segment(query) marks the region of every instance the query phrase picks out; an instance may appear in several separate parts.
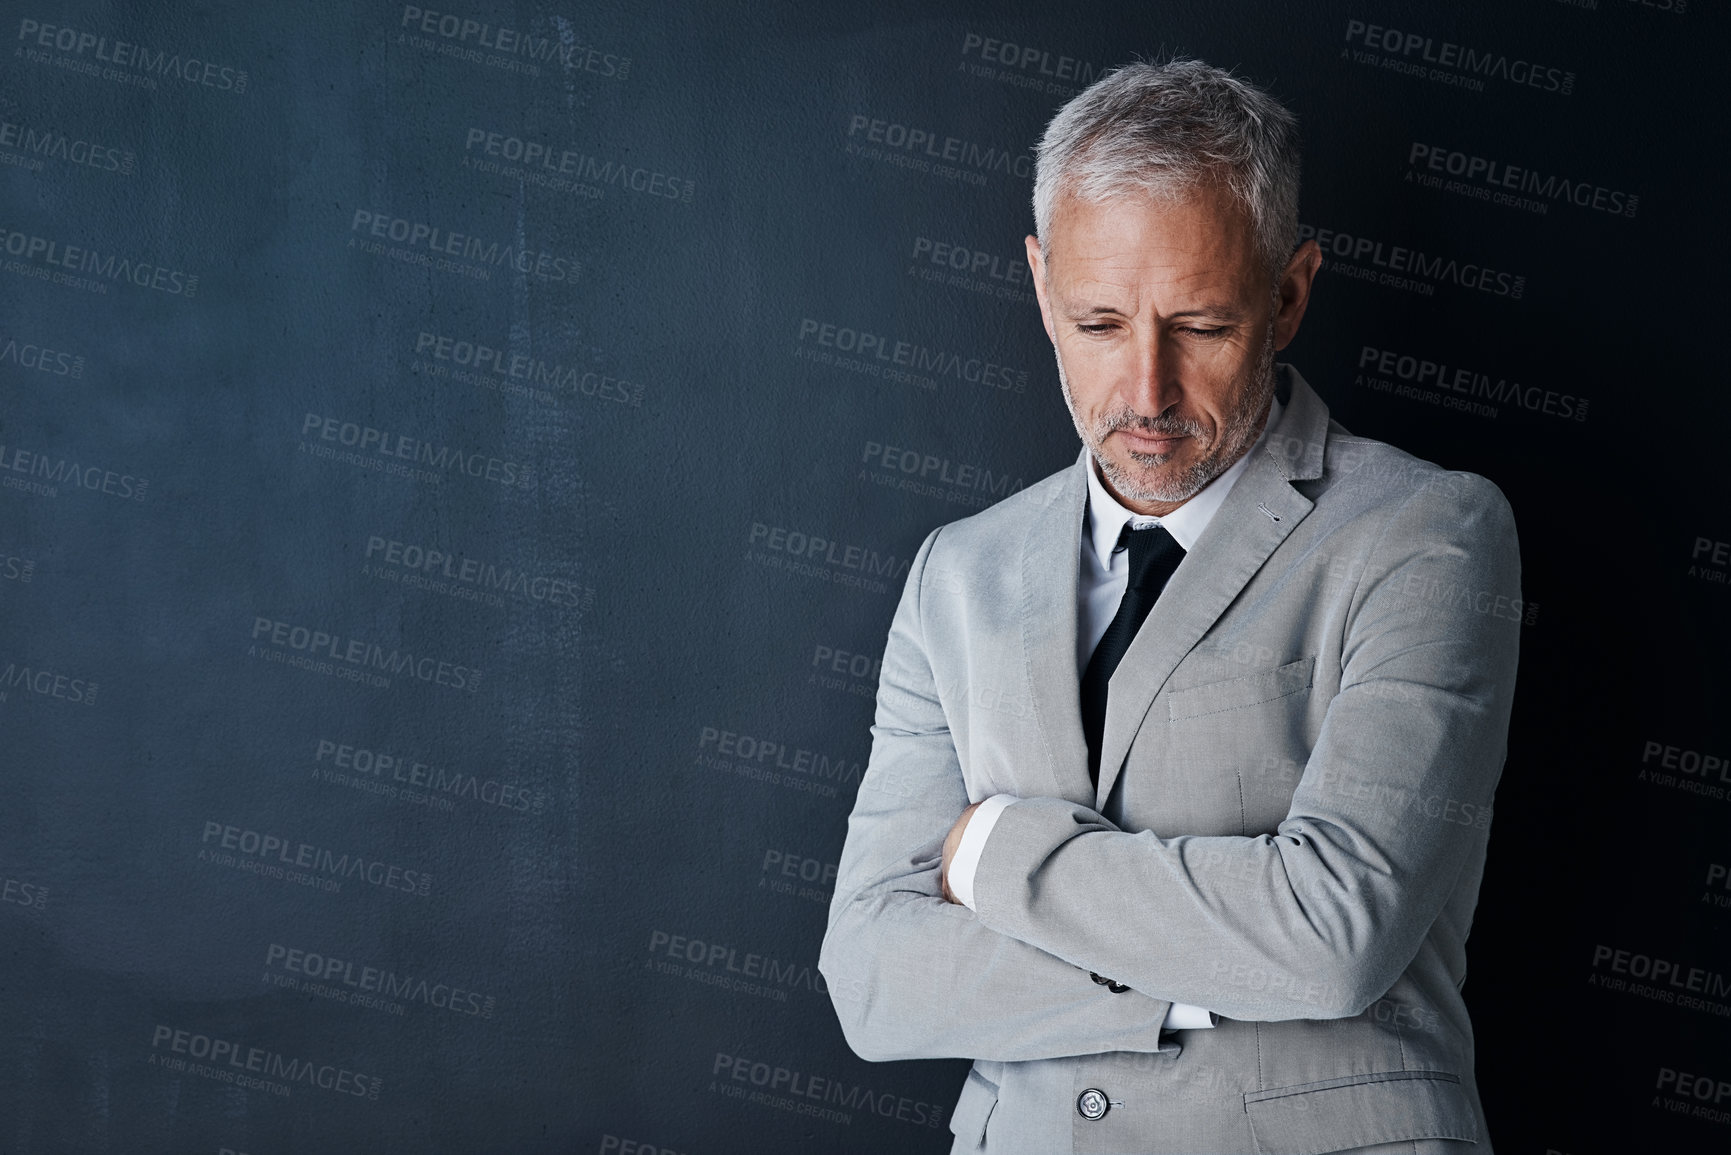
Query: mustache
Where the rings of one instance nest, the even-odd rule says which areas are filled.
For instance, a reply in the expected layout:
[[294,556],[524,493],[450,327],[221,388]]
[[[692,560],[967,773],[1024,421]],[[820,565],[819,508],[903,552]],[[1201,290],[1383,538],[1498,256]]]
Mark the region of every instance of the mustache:
[[1148,417],[1126,410],[1118,413],[1103,416],[1098,423],[1098,433],[1102,438],[1114,432],[1128,429],[1145,436],[1160,437],[1190,437],[1206,439],[1211,431],[1200,421],[1171,413]]

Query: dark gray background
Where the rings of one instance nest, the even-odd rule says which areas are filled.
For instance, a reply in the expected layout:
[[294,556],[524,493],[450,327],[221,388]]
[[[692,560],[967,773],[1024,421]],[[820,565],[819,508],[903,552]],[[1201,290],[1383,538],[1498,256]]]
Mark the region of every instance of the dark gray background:
[[[653,4],[420,6],[561,45],[534,75],[456,54],[475,40],[424,33],[399,4],[6,4],[0,136],[0,882],[0,1151],[33,1152],[646,1151],[942,1151],[963,1062],[866,1064],[847,1051],[815,970],[829,880],[869,740],[872,682],[906,561],[929,529],[1068,464],[1077,450],[1020,261],[1030,183],[1009,170],[962,180],[854,152],[873,117],[1021,157],[1079,80],[1134,57],[1179,51],[1242,70],[1293,106],[1306,131],[1305,224],[1524,277],[1519,299],[1433,279],[1429,293],[1353,278],[1333,251],[1290,359],[1349,428],[1499,483],[1519,516],[1528,618],[1513,733],[1470,958],[1481,1086],[1500,1152],[1721,1151],[1731,1116],[1690,1116],[1663,1071],[1731,1081],[1727,817],[1726,682],[1724,298],[1724,16],[1711,5],[1624,0],[1415,3],[1194,0],[1071,10],[1036,4]],[[1420,184],[1419,143],[1639,198],[1632,216],[1540,196],[1542,213]],[[485,278],[366,252],[356,212],[401,218],[575,264],[564,281],[487,265]],[[1025,372],[1022,393],[937,374],[930,388],[820,363],[811,320]],[[474,128],[689,182],[689,200],[604,183],[576,191],[464,165]],[[471,690],[399,673],[377,687],[269,658],[272,621],[481,671]],[[510,463],[513,486],[447,469],[421,480],[315,454],[309,414]],[[1380,391],[1367,346],[1586,401],[1581,420],[1503,400],[1490,415],[1443,408],[1438,390]],[[1348,30],[1356,20],[1538,66],[1567,93],[1491,75],[1477,89],[1384,68]],[[238,868],[209,822],[431,876],[424,895],[314,869],[312,885]],[[174,1030],[278,1055],[291,1071],[348,1071],[377,1097],[293,1081],[286,1096],[175,1067]],[[435,801],[319,778],[321,740],[439,767]],[[543,396],[515,394],[416,350],[421,333],[487,345],[550,366]],[[484,581],[408,589],[375,537],[541,580],[480,601]],[[401,1013],[314,991],[282,964],[290,949],[392,973]],[[1701,970],[1701,1007],[1605,987],[1619,951]],[[752,1062],[838,1084],[826,1118],[750,1097]],[[935,492],[900,488],[874,443],[937,460]],[[930,258],[939,242],[987,255],[978,277],[956,284]],[[109,258],[168,269],[191,294],[133,284]],[[801,572],[775,530],[836,543]],[[999,492],[941,482],[967,465],[1012,481]],[[983,64],[986,39],[1031,50]],[[41,280],[70,258],[86,284]],[[42,25],[90,38],[41,47]]]

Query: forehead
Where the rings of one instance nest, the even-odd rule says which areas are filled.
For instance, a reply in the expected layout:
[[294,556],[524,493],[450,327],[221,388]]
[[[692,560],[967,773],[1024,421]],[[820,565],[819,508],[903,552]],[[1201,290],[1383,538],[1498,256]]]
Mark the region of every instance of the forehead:
[[1255,294],[1260,281],[1252,224],[1246,208],[1223,187],[1211,182],[1197,186],[1175,199],[1136,192],[1091,202],[1066,194],[1057,202],[1047,236],[1048,270],[1057,288],[1068,291],[1170,289]]

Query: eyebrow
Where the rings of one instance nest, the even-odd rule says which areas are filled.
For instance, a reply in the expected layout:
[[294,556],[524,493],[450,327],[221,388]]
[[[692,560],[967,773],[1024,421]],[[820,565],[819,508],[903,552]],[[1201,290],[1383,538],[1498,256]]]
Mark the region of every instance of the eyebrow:
[[[1229,321],[1243,320],[1244,314],[1237,306],[1223,303],[1207,303],[1194,308],[1167,315],[1166,320],[1204,316]],[[1104,315],[1122,315],[1122,310],[1101,304],[1079,312],[1071,312],[1067,314],[1073,319],[1081,319]]]

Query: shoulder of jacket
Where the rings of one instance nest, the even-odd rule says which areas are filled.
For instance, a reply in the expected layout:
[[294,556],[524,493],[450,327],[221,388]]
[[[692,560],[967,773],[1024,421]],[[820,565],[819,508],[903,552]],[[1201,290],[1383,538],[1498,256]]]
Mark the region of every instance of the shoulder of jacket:
[[1033,517],[1044,511],[1054,502],[1062,500],[1075,480],[1071,475],[1077,466],[1073,463],[975,513],[944,524],[932,532],[941,536],[944,546],[966,548],[984,539],[1000,541],[1005,534],[1022,531]]
[[1457,508],[1481,508],[1487,505],[1507,507],[1507,503],[1499,488],[1485,477],[1469,472],[1450,470],[1384,442],[1369,438],[1330,432],[1324,458],[1324,490],[1333,500],[1379,506],[1451,506]]
[[1450,470],[1383,442],[1363,437],[1330,435],[1325,456],[1325,471],[1313,499],[1326,524],[1377,527],[1364,540],[1377,543],[1393,539],[1451,543],[1470,548],[1511,548],[1516,540],[1515,516],[1503,492],[1489,479],[1471,472]]

